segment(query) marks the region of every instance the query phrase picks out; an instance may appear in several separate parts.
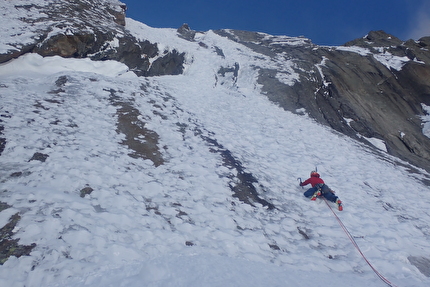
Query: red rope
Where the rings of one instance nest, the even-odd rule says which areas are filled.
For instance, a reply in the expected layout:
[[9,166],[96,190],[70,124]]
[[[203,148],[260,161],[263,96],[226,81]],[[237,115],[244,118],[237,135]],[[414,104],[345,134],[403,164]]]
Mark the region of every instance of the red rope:
[[330,209],[340,225],[357,250],[361,255],[366,262],[380,279],[389,286],[393,287],[397,287],[397,286],[393,284],[388,280],[381,274],[376,270],[365,256],[359,247],[357,243],[346,227],[334,211],[332,207],[329,204],[326,198],[322,197],[327,205]]

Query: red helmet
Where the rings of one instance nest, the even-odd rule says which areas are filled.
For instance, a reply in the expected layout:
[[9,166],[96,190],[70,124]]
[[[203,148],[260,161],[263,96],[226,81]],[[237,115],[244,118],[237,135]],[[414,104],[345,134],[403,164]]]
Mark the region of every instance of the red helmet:
[[310,177],[318,177],[319,179],[320,175],[315,171],[313,171],[310,173]]

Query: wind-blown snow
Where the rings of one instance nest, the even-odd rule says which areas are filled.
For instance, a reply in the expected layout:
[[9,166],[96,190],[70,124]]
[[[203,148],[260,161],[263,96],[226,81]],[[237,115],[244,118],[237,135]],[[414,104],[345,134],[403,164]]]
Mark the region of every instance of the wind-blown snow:
[[373,55],[377,60],[383,64],[389,69],[394,69],[398,71],[400,71],[404,65],[406,63],[410,61],[409,57],[404,56],[404,57],[395,56],[388,52],[384,52],[382,53]]
[[[393,69],[400,71],[406,63],[410,61],[410,60],[407,56],[401,57],[393,55],[387,51],[384,51],[384,48],[380,48],[378,53],[372,53],[369,49],[361,47],[355,46],[340,46],[335,48],[337,50],[351,52],[360,54],[362,56],[372,55],[374,58],[385,66],[390,70]],[[377,50],[379,48],[374,48]]]
[[[5,223],[12,213],[20,212],[22,218],[16,227],[20,245],[38,244],[30,256],[12,257],[0,268],[0,286],[383,286],[342,230],[323,200],[313,202],[303,197],[297,178],[305,178],[316,165],[326,182],[344,202],[344,211],[338,213],[373,266],[397,286],[429,286],[430,280],[408,261],[408,256],[429,257],[430,222],[428,188],[420,181],[429,177],[425,171],[410,173],[410,166],[385,154],[381,155],[302,116],[286,112],[262,95],[256,82],[257,54],[210,31],[198,37],[208,48],[179,38],[173,29],[154,29],[127,18],[127,26],[138,38],[160,43],[187,53],[187,65],[184,75],[147,78],[128,77],[123,65],[113,62],[96,63],[85,60],[46,58],[29,55],[0,66],[0,90],[2,123],[7,144],[1,158],[2,201],[14,207],[0,212],[0,223]],[[122,142],[125,136],[117,131],[117,107],[114,103],[126,103],[139,111],[139,120],[159,136],[158,145],[165,163],[157,167],[149,160],[129,156],[130,150]],[[204,138],[214,139],[233,154],[259,182],[257,186],[260,196],[276,206],[275,210],[246,204],[233,197],[229,186],[232,170],[224,166],[222,158]],[[220,67],[232,66],[237,62],[241,64],[237,80],[226,78],[222,86],[215,75]],[[49,155],[46,162],[28,161],[36,151]],[[95,190],[81,199],[78,192],[87,185]],[[225,59],[214,52],[214,45],[223,50]],[[57,82],[60,77],[68,79],[61,87]],[[13,172],[23,172],[21,177],[10,177]]]
[[382,140],[375,138],[371,138],[363,137],[368,141],[374,146],[383,151],[387,152],[387,148],[385,142]]
[[20,76],[39,77],[64,72],[84,72],[95,73],[111,77],[120,76],[124,78],[135,78],[136,76],[133,72],[129,72],[128,67],[124,64],[114,61],[93,61],[87,58],[81,59],[68,59],[57,56],[43,58],[43,57],[37,54],[30,53],[22,56],[17,59],[12,60],[7,63],[0,64],[0,76]]
[[362,56],[366,56],[366,55],[370,54],[370,50],[366,48],[355,46],[339,46],[334,48],[337,50],[350,52],[357,53]]

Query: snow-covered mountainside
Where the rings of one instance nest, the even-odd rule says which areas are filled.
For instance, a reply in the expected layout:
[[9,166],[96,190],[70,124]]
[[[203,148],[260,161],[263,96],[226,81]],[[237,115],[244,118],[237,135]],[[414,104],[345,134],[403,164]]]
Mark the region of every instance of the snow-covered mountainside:
[[[156,52],[138,70],[115,56],[99,61],[89,55],[79,57],[42,56],[34,51],[0,64],[0,191],[0,286],[384,286],[377,273],[394,286],[430,286],[430,201],[428,187],[430,176],[428,172],[343,134],[315,120],[306,108],[293,112],[271,96],[267,83],[272,77],[291,87],[301,84],[300,68],[289,57],[270,57],[264,43],[243,44],[245,34],[230,30],[201,32],[152,28],[126,17],[124,25],[113,26],[130,39],[156,47]],[[47,1],[1,1],[12,24],[3,21],[9,36],[1,38],[2,51],[18,51],[21,43],[39,45],[33,36],[50,29],[49,17],[40,23],[41,31],[32,26],[27,29],[17,20],[31,12],[38,19],[37,8]],[[334,204],[320,199],[311,201],[303,196],[304,189],[298,186],[298,177],[305,179],[315,167],[344,203],[344,212],[337,211]],[[298,45],[310,45],[309,39],[280,37],[252,33],[253,37],[268,38],[291,50]],[[386,55],[382,62],[392,67],[418,61]],[[362,47],[346,46],[337,50],[358,55],[369,51]],[[89,9],[99,9],[89,4],[121,5],[119,1],[73,1],[89,5]],[[162,76],[143,77],[155,65]],[[315,69],[325,74],[328,65],[323,60]],[[107,48],[98,52],[111,55]],[[50,1],[59,5],[69,1]]]
[[[261,33],[231,30],[220,30],[214,32],[257,53],[259,59],[254,67],[258,72],[257,84],[261,86],[261,91],[271,100],[286,110],[296,113],[305,113],[315,120],[355,139],[385,151],[430,172],[430,142],[427,117],[430,104],[430,37],[424,37],[416,41],[410,40],[405,42],[382,31],[372,31],[367,35],[338,47],[317,46],[308,39],[283,36],[273,36]],[[117,0],[68,1],[21,0],[17,1],[1,1],[3,16],[0,20],[2,27],[0,49],[0,64],[27,53],[36,53],[43,56],[58,56],[99,60],[115,60],[125,64],[138,76],[178,75],[183,73],[187,55],[163,39],[156,44],[146,37],[133,34],[125,22],[125,5]],[[200,48],[214,49],[219,56],[225,57],[223,50],[216,46],[209,46],[198,40],[201,34],[184,24],[175,36],[198,43]],[[229,61],[226,66],[217,67],[216,77],[220,79],[226,75],[237,77],[245,64],[238,61]]]

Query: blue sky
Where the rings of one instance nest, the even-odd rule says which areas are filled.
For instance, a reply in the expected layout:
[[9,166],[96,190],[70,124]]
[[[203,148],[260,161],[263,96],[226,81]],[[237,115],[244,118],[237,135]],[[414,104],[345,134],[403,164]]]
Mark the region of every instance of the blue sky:
[[263,32],[274,35],[303,36],[309,38],[315,43],[321,45],[340,45],[346,42],[363,36],[372,30],[383,30],[403,40],[411,39],[417,39],[423,36],[430,36],[430,1],[426,0],[313,0],[246,0],[218,0],[214,1],[192,0],[179,1],[165,0],[148,1],[136,0],[120,0],[128,6],[127,16],[153,27],[162,28],[178,28],[184,23],[188,23],[191,29],[201,31],[224,28]]

